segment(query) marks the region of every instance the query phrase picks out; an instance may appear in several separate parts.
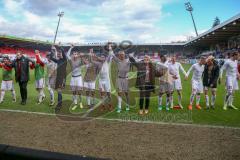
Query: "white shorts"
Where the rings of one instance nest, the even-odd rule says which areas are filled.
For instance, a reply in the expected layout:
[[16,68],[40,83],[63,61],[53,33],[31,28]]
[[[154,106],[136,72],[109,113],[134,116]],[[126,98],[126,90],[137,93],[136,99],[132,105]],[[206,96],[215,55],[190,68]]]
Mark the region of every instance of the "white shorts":
[[87,90],[95,90],[95,81],[93,82],[84,82],[84,88]]
[[173,92],[173,84],[166,82],[161,81],[159,85],[159,93],[161,94],[166,93]]
[[42,78],[40,79],[35,81],[35,87],[38,89],[44,88],[45,82],[44,78]]
[[181,79],[179,78],[175,80],[173,80],[173,89],[176,90],[182,90],[182,88]]
[[55,88],[56,77],[49,77],[46,79],[46,83],[48,87],[49,88]]
[[213,88],[205,86],[204,89],[206,91],[210,90],[213,91],[217,91],[217,88]]
[[203,84],[202,80],[192,80],[192,91],[195,91],[197,93],[203,93]]
[[239,90],[238,82],[237,77],[232,77],[228,76],[226,79],[226,89],[231,92],[235,90]]
[[14,85],[12,80],[8,81],[2,81],[1,86],[1,90],[7,91],[12,90],[14,89]]
[[117,78],[116,81],[118,89],[118,92],[128,92],[128,88],[129,90],[128,85],[128,79],[126,78]]
[[70,85],[72,91],[77,91],[82,90],[83,86],[83,83],[82,76],[77,76],[79,77],[71,77],[70,84]]
[[99,90],[103,92],[110,92],[111,90],[111,85],[110,80],[99,80]]

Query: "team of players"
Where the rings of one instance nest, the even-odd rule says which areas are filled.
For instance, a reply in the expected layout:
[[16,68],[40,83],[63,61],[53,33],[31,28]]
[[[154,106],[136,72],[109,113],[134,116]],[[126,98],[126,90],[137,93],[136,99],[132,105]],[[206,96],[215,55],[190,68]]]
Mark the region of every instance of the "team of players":
[[[215,106],[217,84],[221,81],[224,69],[226,72],[226,94],[223,109],[225,110],[229,107],[236,109],[238,108],[233,105],[233,97],[234,91],[238,90],[238,81],[240,78],[238,67],[239,53],[236,51],[230,55],[221,68],[220,66],[213,56],[206,57],[201,57],[199,61],[191,66],[187,73],[180,63],[176,62],[176,58],[174,55],[169,62],[165,56],[160,56],[160,60],[155,63],[157,65],[163,66],[168,69],[165,74],[159,78],[159,83],[158,109],[160,112],[163,108],[162,97],[166,93],[166,110],[169,110],[175,107],[182,108],[182,85],[179,71],[181,71],[187,80],[192,71],[192,78],[191,82],[192,86],[192,91],[188,108],[190,110],[192,110],[192,105],[196,96],[196,109],[201,109],[200,102],[201,95],[204,91],[205,97],[206,109],[214,108]],[[111,99],[111,93],[110,66],[112,61],[115,61],[117,68],[117,73],[116,82],[118,94],[117,112],[120,113],[122,109],[122,99],[126,97],[126,111],[130,111],[129,104],[129,96],[128,75],[131,63],[128,58],[126,58],[124,51],[120,51],[117,57],[112,50],[111,45],[109,45],[109,53],[99,57],[94,54],[92,48],[88,55],[71,50],[75,47],[72,45],[66,54],[63,53],[70,64],[71,68],[71,75],[70,86],[72,93],[73,105],[72,110],[75,110],[78,106],[83,109],[82,98],[82,94],[84,90],[86,94],[87,105],[90,107],[95,104],[95,92],[97,75],[99,78],[99,88],[102,104],[102,109],[107,109],[112,110]],[[58,70],[58,64],[57,51],[54,59],[52,54],[47,54],[47,60],[43,60],[39,51],[35,50],[36,54],[35,60],[31,63],[30,68],[35,70],[35,85],[38,92],[38,104],[41,104],[46,97],[44,93],[45,77],[44,68],[47,67],[47,77],[46,81],[50,97],[50,106],[55,105],[54,96],[54,89],[60,90],[56,85],[56,78],[61,70]],[[7,56],[4,56],[0,66],[2,69],[2,77],[0,103],[3,102],[5,91],[11,91],[14,103],[16,100],[16,96],[13,84],[13,80],[11,62]],[[173,100],[173,94],[175,90],[178,95],[178,105],[174,107]],[[82,67],[86,67],[86,73],[83,78],[82,71]],[[211,101],[210,103],[208,92],[211,89]],[[52,50],[57,50],[53,46]],[[133,57],[133,54],[128,55]]]

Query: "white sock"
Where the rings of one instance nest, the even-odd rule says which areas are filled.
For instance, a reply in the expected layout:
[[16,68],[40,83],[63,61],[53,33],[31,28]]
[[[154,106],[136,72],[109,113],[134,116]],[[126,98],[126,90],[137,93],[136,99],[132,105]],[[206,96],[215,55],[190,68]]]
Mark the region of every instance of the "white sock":
[[209,96],[207,95],[205,95],[206,107],[209,107]]
[[38,95],[39,102],[42,102],[42,98],[46,96],[45,95],[43,89],[40,89],[39,92],[39,97]]
[[77,104],[77,95],[72,95],[73,102],[76,106]]
[[16,95],[15,90],[12,90],[12,96],[14,100],[16,99]]
[[5,93],[6,92],[2,90],[1,92],[0,101],[3,101]]
[[216,95],[212,95],[211,100],[211,105],[214,106],[215,105]]
[[233,104],[233,95],[231,95],[229,101],[229,105],[232,106]]
[[87,99],[87,105],[90,105],[90,97],[88,95],[86,99]]
[[48,88],[49,94],[50,94],[50,98],[51,102],[54,101],[54,92],[52,88]]
[[38,101],[41,102],[42,100],[42,96],[41,91],[38,91]]
[[201,96],[200,95],[196,95],[196,105],[199,105]]
[[170,98],[170,107],[173,107],[174,103],[173,105],[173,95],[172,95],[168,98]]
[[190,105],[192,105],[195,97],[195,95],[196,94],[192,93],[190,99]]
[[158,96],[158,105],[161,106],[162,106],[162,96]]
[[166,101],[166,107],[169,107],[170,102],[170,98],[171,97],[167,96]]
[[182,97],[181,95],[178,95],[178,101],[179,105],[181,105]]
[[82,103],[82,97],[83,96],[79,95],[79,102]]
[[230,105],[229,104],[229,102],[231,98],[231,93],[227,93],[224,100],[224,106]]
[[94,105],[95,103],[95,97],[91,97],[91,104]]
[[118,108],[121,109],[122,97],[120,96],[118,96]]
[[42,88],[40,91],[40,95],[43,97],[45,97],[44,90]]

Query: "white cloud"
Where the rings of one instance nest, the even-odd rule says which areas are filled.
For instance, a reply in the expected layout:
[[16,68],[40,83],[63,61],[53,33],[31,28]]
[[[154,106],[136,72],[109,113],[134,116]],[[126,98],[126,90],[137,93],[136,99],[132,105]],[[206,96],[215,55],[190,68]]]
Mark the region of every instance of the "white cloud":
[[21,6],[23,3],[23,1],[15,0],[3,0],[4,7],[9,11],[15,11],[19,10]]
[[6,23],[6,19],[4,17],[0,16],[0,25],[2,23]]
[[[176,35],[167,37],[166,40],[166,42],[170,43],[171,42],[183,41],[187,41],[189,37],[195,37],[196,35],[197,34],[193,31],[189,31],[184,34]],[[208,31],[206,29],[204,30],[200,30],[199,29],[198,34],[204,33],[202,32]]]
[[[0,33],[10,34],[23,37],[34,38],[51,41],[53,39],[57,22],[57,18],[55,14],[60,10],[63,9],[66,14],[62,19],[57,40],[64,42],[78,42],[82,43],[87,42],[99,42],[111,40],[113,41],[130,40],[134,42],[153,42],[183,40],[185,35],[170,36],[169,38],[161,37],[160,33],[161,29],[156,24],[164,17],[171,16],[171,13],[163,13],[162,6],[167,2],[164,0],[155,1],[157,0],[104,0],[94,1],[84,0],[79,3],[79,1],[73,0],[65,1],[67,0],[45,0],[44,2],[41,0],[5,0],[4,3],[5,10],[10,13],[9,17],[0,17]],[[17,13],[23,18],[17,21],[13,21],[11,16]],[[84,21],[84,17],[78,17],[79,13],[89,15],[90,19]],[[91,16],[92,13],[95,16]]]

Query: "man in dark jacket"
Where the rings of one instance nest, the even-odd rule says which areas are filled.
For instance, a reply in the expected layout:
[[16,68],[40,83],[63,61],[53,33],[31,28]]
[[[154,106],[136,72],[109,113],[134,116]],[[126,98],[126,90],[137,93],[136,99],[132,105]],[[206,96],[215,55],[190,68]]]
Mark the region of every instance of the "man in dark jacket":
[[211,108],[215,109],[214,108],[216,98],[216,94],[218,78],[219,78],[220,68],[217,62],[214,58],[213,56],[209,56],[206,61],[207,62],[204,68],[203,77],[203,83],[205,96],[206,104],[206,109],[210,109],[208,91],[210,87],[212,95],[211,98]]
[[[146,55],[143,61],[137,62],[136,61],[132,56],[131,54],[129,57],[130,62],[136,67],[138,71],[137,73],[136,88],[138,88],[140,92],[140,98],[139,103],[140,107],[139,114],[141,115],[144,113],[147,114],[150,101],[150,93],[154,91],[155,83],[155,72],[152,63],[150,63],[150,57]],[[144,101],[145,99],[145,110],[143,113],[143,107]]]
[[[50,59],[57,64],[57,72],[55,86],[56,91],[57,89],[58,95],[58,103],[56,109],[59,111],[62,105],[62,89],[64,89],[66,81],[66,76],[67,72],[66,70],[67,64],[67,60],[66,53],[65,53],[63,48],[60,47],[60,48],[58,51],[55,46],[52,46],[51,55],[50,54]],[[55,58],[56,57],[58,58]]]
[[[155,77],[159,77],[163,75],[165,73],[159,73],[159,71],[157,71],[156,66],[150,61],[150,57],[147,55],[144,56],[144,59],[138,62],[135,60],[132,54],[130,54],[129,57],[130,62],[137,68],[137,73],[136,88],[138,88],[140,93],[140,97],[139,102],[140,107],[139,114],[141,115],[145,113],[146,114],[148,114],[148,110],[150,102],[150,98],[151,92],[154,92],[155,88]],[[145,110],[143,113],[143,109],[144,101],[145,99]],[[162,67],[163,68],[166,72],[166,68]]]
[[29,67],[32,63],[32,61],[28,58],[24,56],[22,51],[17,51],[16,55],[16,59],[11,63],[12,67],[14,67],[15,71],[15,78],[17,83],[19,83],[21,98],[22,99],[21,104],[24,105],[26,104],[27,98],[27,84],[29,80]]

